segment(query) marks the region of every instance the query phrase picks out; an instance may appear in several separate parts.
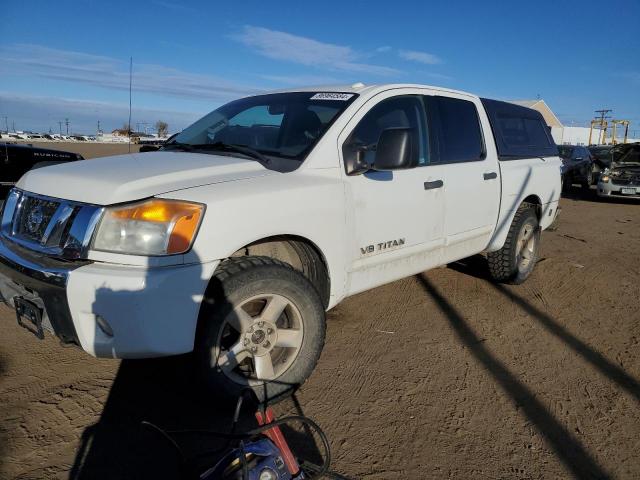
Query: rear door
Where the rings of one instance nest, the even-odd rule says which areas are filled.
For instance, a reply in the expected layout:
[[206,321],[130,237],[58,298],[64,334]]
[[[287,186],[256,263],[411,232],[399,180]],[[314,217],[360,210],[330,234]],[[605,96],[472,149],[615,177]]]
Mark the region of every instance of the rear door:
[[432,155],[429,168],[438,169],[443,183],[445,216],[444,221],[444,234],[446,241],[444,256],[445,262],[480,252],[488,245],[497,221],[500,205],[500,174],[496,151],[492,141],[490,126],[479,99],[464,95],[449,94],[426,96],[426,102]]

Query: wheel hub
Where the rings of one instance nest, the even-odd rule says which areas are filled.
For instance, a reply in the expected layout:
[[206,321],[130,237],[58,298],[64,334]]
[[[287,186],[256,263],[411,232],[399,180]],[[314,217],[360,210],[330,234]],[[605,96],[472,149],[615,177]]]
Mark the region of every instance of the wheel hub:
[[518,265],[520,269],[527,269],[535,254],[536,241],[535,232],[535,228],[533,225],[525,224],[521,229],[518,240],[517,255]]
[[[286,297],[276,294],[259,294],[243,301],[224,319],[225,324],[220,330],[213,354],[220,370],[236,383],[244,385],[257,385],[261,382],[274,380],[284,374],[297,358],[302,347],[304,325],[298,308]],[[226,344],[222,345],[224,337]]]
[[243,344],[253,356],[258,356],[265,355],[272,351],[277,337],[277,327],[271,322],[261,320],[254,323],[242,334],[243,340]]

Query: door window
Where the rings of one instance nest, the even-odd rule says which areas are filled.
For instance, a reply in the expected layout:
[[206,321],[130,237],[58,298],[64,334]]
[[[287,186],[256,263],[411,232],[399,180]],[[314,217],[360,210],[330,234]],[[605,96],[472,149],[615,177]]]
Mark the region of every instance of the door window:
[[384,130],[392,128],[407,128],[411,130],[414,145],[419,151],[419,165],[426,165],[428,161],[424,110],[420,96],[399,96],[383,100],[372,108],[360,121],[349,136],[343,145],[343,156],[345,163],[356,155],[358,151],[364,149],[364,159],[369,165],[373,165],[375,158],[375,150],[381,134]]
[[431,163],[450,163],[476,161],[484,159],[484,143],[477,110],[473,102],[447,97],[426,97],[430,128],[431,148],[433,152]]

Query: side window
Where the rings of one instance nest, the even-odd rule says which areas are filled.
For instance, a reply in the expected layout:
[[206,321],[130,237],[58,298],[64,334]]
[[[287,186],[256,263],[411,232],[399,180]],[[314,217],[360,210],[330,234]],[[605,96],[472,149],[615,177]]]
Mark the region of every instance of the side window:
[[366,147],[364,160],[371,165],[375,162],[375,149],[381,134],[385,129],[396,128],[406,128],[411,129],[414,143],[419,150],[420,165],[424,165],[428,162],[424,108],[419,96],[399,96],[384,100],[373,107],[360,121],[349,136],[343,145],[343,157],[346,161],[356,155],[359,148]]
[[482,160],[484,156],[484,143],[478,115],[475,104],[469,101],[446,97],[427,97],[427,110],[429,118],[431,145],[433,153],[432,163],[452,163]]

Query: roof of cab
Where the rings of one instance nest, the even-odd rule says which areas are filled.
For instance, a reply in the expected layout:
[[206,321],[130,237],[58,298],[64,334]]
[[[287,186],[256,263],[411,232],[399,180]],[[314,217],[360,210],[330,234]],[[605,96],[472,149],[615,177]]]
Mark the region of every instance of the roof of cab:
[[331,92],[356,93],[361,95],[368,94],[373,94],[388,90],[402,88],[422,88],[435,90],[444,92],[455,93],[468,96],[477,97],[477,95],[462,91],[441,87],[417,84],[380,84],[366,85],[360,82],[352,84],[320,85],[311,86],[295,87],[271,91],[263,93],[308,92]]

